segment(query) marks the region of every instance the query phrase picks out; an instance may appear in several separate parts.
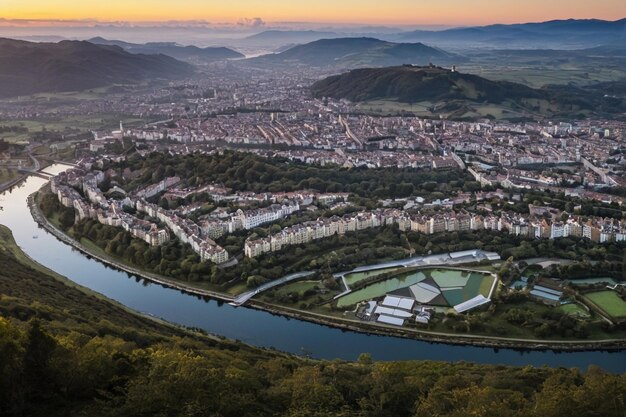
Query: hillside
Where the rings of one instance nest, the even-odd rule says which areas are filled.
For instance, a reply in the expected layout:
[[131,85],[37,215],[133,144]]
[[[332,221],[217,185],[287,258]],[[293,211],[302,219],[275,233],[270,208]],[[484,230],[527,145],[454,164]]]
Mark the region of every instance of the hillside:
[[593,368],[584,373],[576,370],[416,361],[377,363],[365,354],[356,362],[312,360],[249,347],[240,343],[213,339],[140,317],[92,293],[87,293],[29,260],[15,244],[7,228],[0,226],[0,335],[0,415],[11,417],[32,416],[224,416],[378,416],[382,417],[435,415],[442,416],[478,415],[539,417],[564,415],[622,417],[625,405],[626,375],[615,375]]
[[87,40],[92,43],[102,45],[118,46],[130,53],[137,54],[161,54],[169,56],[173,58],[190,62],[208,62],[232,59],[243,58],[244,55],[234,50],[224,47],[209,47],[201,48],[193,45],[185,46],[170,42],[154,42],[142,44],[130,43],[117,40],[110,40],[98,37]]
[[539,89],[535,89],[522,84],[505,81],[494,81],[475,75],[462,73],[438,67],[401,66],[399,67],[358,69],[321,80],[310,87],[314,97],[329,97],[349,100],[353,102],[366,102],[376,100],[384,100],[400,103],[428,103],[430,114],[447,113],[453,117],[465,117],[469,114],[475,113],[477,117],[484,116],[476,112],[476,107],[502,106],[516,116],[554,116],[565,115],[575,117],[591,112],[619,113],[624,110],[624,99],[617,97],[606,97],[598,86],[591,86],[587,89],[549,86]]
[[491,81],[475,75],[465,74],[440,68],[402,66],[398,67],[375,69],[358,69],[339,75],[330,77],[315,83],[312,87],[313,94],[317,97],[323,97],[344,98],[354,102],[376,99],[394,99],[398,101],[408,103],[426,101],[454,100],[459,99],[481,102],[500,103],[507,99],[532,98],[546,98],[545,93],[520,84]]
[[287,44],[312,42],[320,39],[341,37],[339,35],[333,32],[308,30],[268,30],[249,36],[241,41],[246,44],[270,44],[278,46]]
[[191,75],[194,71],[190,65],[164,55],[134,55],[116,46],[97,45],[82,41],[62,41],[58,43],[36,43],[6,39],[0,39],[0,98],[44,92],[76,91],[114,84],[131,84],[156,79],[175,79]]
[[402,41],[417,41],[447,44],[459,43],[463,45],[474,44],[483,44],[487,46],[533,48],[559,48],[563,47],[572,48],[579,48],[590,47],[615,42],[626,42],[626,19],[611,21],[592,19],[569,19],[532,23],[527,23],[506,25],[500,24],[476,27],[456,28],[439,31],[418,30],[404,33],[397,35],[395,39]]
[[447,64],[463,62],[465,58],[458,55],[450,54],[442,50],[430,47],[420,43],[395,43],[383,41],[373,38],[338,38],[334,39],[323,39],[302,45],[298,45],[276,54],[265,55],[249,60],[255,64],[297,64],[320,67],[328,66],[345,68],[352,67],[372,66],[376,67],[409,64],[427,65],[432,62],[439,64]]

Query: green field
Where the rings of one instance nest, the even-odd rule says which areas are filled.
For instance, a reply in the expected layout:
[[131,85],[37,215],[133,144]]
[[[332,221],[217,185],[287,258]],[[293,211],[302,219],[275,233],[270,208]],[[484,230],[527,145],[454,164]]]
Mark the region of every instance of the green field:
[[[389,100],[369,100],[355,105],[356,108],[365,112],[377,115],[384,115],[395,114],[403,112],[409,112],[419,117],[439,117],[440,115],[447,118],[477,118],[492,117],[496,119],[502,119],[532,116],[533,114],[527,110],[521,112],[513,109],[511,103],[503,102],[502,105],[495,104],[483,105],[471,102],[462,102],[463,106],[457,110],[431,111],[433,104],[432,102],[406,103]],[[434,105],[439,106],[446,103],[440,102]]]
[[583,68],[570,69],[562,68],[519,68],[513,69],[511,68],[501,71],[491,68],[486,70],[472,69],[467,71],[489,79],[510,81],[525,84],[535,88],[540,88],[545,85],[550,84],[566,84],[571,82],[577,85],[585,85],[600,82],[612,81],[624,76],[623,71],[606,68],[591,72]]
[[338,299],[337,306],[341,308],[351,306],[359,302],[376,298],[381,297],[388,293],[397,289],[406,287],[422,281],[428,277],[422,271],[414,271],[409,273],[404,273],[394,277],[372,284],[348,294]]
[[586,285],[602,283],[608,285],[615,285],[618,283],[612,278],[590,278],[580,279],[576,278],[571,280],[570,283],[575,286]]
[[361,272],[357,272],[346,274],[344,277],[348,285],[351,285],[367,278],[377,276],[385,273],[394,271],[402,268],[398,267],[390,267],[392,268],[387,268],[372,270]]
[[286,284],[280,287],[276,292],[278,294],[282,294],[297,293],[302,294],[306,291],[312,289],[317,286],[321,286],[319,281],[313,280],[307,280],[305,281],[298,281]]
[[607,290],[585,294],[585,298],[586,298],[612,318],[617,319],[622,319],[626,318],[626,301],[622,300],[615,291]]
[[578,317],[587,318],[591,316],[588,311],[578,303],[571,303],[569,304],[564,304],[558,307],[562,311],[571,316]]
[[57,119],[26,119],[20,120],[0,119],[0,126],[17,126],[27,128],[29,132],[6,132],[0,133],[0,138],[13,143],[28,142],[34,133],[45,131],[70,132],[106,129],[114,129],[118,127],[121,120],[125,126],[138,126],[144,124],[146,121],[142,119],[132,117],[109,114],[103,114],[99,115],[69,115],[65,117]]

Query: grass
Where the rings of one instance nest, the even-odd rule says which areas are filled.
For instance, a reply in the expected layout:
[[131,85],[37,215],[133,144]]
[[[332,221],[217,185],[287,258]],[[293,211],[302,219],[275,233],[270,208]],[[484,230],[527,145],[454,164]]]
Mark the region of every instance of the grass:
[[226,290],[226,293],[235,296],[239,295],[243,293],[251,290],[251,288],[247,287],[246,283],[242,282],[234,285],[230,287]]
[[367,278],[368,278],[380,275],[389,272],[401,269],[403,268],[392,267],[390,268],[386,268],[368,271],[351,273],[345,275],[345,279],[349,286]]
[[26,142],[30,141],[32,133],[44,131],[44,130],[51,131],[65,132],[69,130],[85,131],[107,129],[114,129],[118,127],[121,120],[125,126],[135,126],[145,124],[145,120],[137,118],[113,114],[101,114],[99,115],[69,115],[62,118],[38,119],[0,119],[0,126],[18,126],[27,128],[29,132],[8,132],[2,133],[2,137],[7,141],[13,143]]
[[583,307],[577,303],[571,303],[569,304],[564,304],[558,307],[562,311],[569,315],[577,317],[588,318],[592,315]]
[[312,289],[316,286],[321,286],[320,282],[315,280],[307,280],[305,281],[300,281],[289,283],[285,285],[280,287],[277,291],[277,293],[281,293],[286,294],[294,292],[301,294],[310,289]]
[[396,114],[400,112],[410,112],[420,117],[438,117],[441,115],[445,117],[464,118],[481,118],[491,116],[498,120],[502,119],[522,117],[530,115],[530,112],[526,110],[522,112],[515,110],[506,102],[501,105],[496,104],[486,105],[481,105],[470,101],[464,102],[465,107],[459,110],[438,112],[434,112],[429,109],[434,104],[429,102],[411,103],[405,103],[388,100],[371,100],[356,104],[356,108],[363,111],[380,115]]
[[489,297],[489,294],[495,278],[491,275],[483,277],[479,290],[479,294],[481,294],[486,297]]
[[616,292],[611,290],[602,291],[585,294],[585,298],[591,302],[594,305],[611,317],[615,319],[622,319],[626,318],[626,301],[620,298]]
[[510,81],[525,84],[535,88],[540,88],[547,84],[564,84],[573,83],[577,85],[586,85],[600,82],[613,81],[624,77],[624,71],[618,67],[613,66],[593,65],[593,71],[589,65],[568,63],[557,65],[553,62],[549,66],[543,65],[532,65],[523,62],[526,58],[520,57],[518,62],[507,61],[504,67],[501,62],[493,61],[488,63],[484,60],[478,65],[467,64],[460,69],[464,72],[471,73],[493,80],[499,80]]

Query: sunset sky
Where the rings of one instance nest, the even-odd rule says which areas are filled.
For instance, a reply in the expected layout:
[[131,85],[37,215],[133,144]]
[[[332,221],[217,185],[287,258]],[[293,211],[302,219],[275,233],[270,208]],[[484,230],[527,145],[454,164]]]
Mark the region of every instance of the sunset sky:
[[92,19],[100,21],[128,21],[133,22],[183,20],[204,20],[216,24],[243,22],[257,17],[268,23],[289,21],[296,22],[345,23],[416,25],[440,24],[449,25],[472,25],[537,21],[567,18],[596,18],[614,20],[626,17],[626,0],[620,0],[454,0],[317,0],[308,2],[300,0],[176,0],[64,0],[60,1],[42,0],[0,0],[0,18],[9,24],[14,19],[41,20],[69,20]]

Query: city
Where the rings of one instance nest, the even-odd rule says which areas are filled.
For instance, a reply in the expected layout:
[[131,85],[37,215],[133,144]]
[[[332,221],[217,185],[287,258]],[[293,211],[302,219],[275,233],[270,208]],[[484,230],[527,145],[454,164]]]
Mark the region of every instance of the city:
[[357,1],[305,3],[243,0],[232,4],[183,0],[176,4],[148,2],[9,1],[0,8],[0,415],[5,416],[461,416],[623,416],[626,408],[626,102],[626,8],[617,0],[557,2],[517,1],[425,4],[391,0],[384,4]]

